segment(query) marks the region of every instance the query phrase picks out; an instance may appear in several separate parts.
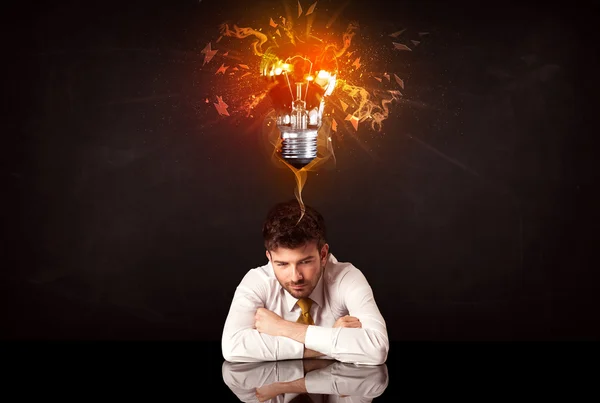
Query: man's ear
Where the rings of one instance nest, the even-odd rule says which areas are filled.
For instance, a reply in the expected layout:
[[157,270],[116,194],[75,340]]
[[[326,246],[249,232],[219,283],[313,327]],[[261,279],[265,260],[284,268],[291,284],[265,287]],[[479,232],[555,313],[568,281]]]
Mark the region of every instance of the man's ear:
[[329,250],[329,246],[326,242],[321,249],[320,253],[320,257],[322,261],[324,260],[326,261],[328,256]]
[[269,250],[266,250],[266,256],[269,261],[271,261],[271,255]]

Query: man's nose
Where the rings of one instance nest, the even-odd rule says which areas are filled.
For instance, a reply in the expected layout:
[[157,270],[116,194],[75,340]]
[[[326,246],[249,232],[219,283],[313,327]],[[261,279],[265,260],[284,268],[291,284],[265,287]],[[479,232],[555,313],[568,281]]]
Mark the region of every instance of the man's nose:
[[296,282],[302,279],[303,277],[302,275],[296,266],[293,266],[292,269],[292,281]]

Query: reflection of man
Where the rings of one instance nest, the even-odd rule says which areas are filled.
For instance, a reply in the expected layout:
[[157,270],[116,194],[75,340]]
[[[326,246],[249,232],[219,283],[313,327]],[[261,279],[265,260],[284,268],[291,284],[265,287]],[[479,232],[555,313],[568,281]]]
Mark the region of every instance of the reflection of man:
[[342,402],[347,403],[370,402],[384,392],[389,382],[387,367],[385,364],[377,366],[360,366],[329,360],[319,360],[306,359],[302,360],[289,360],[276,362],[244,363],[233,363],[225,361],[222,367],[223,381],[242,402],[261,402],[268,401],[280,403],[297,403],[301,402],[324,403]]
[[267,265],[249,270],[236,289],[222,334],[222,350],[225,360],[234,362],[274,361],[317,357],[358,364],[379,365],[386,362],[389,346],[386,324],[378,308],[371,288],[362,272],[350,263],[340,262],[329,252],[324,219],[313,207],[306,206],[303,216],[298,201],[292,200],[274,206],[269,212],[263,225],[263,235],[268,261]]

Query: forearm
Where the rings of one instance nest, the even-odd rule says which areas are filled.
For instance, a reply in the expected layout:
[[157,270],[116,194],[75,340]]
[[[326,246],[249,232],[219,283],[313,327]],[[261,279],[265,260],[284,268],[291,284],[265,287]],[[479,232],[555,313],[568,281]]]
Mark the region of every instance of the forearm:
[[305,378],[300,378],[295,380],[286,382],[280,382],[276,383],[279,390],[280,394],[291,393],[307,393],[305,381]]
[[[279,336],[285,337],[291,339],[300,343],[304,344],[308,325],[298,323],[289,321],[282,321],[280,328]],[[309,349],[305,347],[304,349],[303,358],[315,358],[325,356],[325,354],[315,350]]]
[[[359,396],[366,400],[375,398],[381,395],[387,387],[389,382],[388,370],[386,364],[374,366],[357,365],[339,362],[335,362],[327,367],[305,374],[305,385],[307,393],[328,395],[333,394],[340,395]],[[323,361],[321,360],[307,360],[310,361]]]
[[[284,320],[280,324],[277,335],[304,344],[303,358],[314,358],[328,356],[342,362],[372,365],[380,365],[386,361],[389,348],[387,333],[381,333],[375,330],[343,328],[328,328],[317,326],[311,326],[309,331],[309,325]],[[311,335],[307,346],[307,334]]]
[[278,334],[276,335],[289,338],[303,344],[305,343],[305,338],[308,327],[308,325],[289,321],[283,320],[280,325]]
[[224,333],[222,341],[222,352],[225,359],[230,362],[250,362],[273,361],[292,359],[299,359],[303,358],[304,352],[304,345],[292,339],[278,336],[273,336],[261,333],[254,329],[244,329],[231,334],[228,332]]
[[313,358],[322,357],[326,355],[324,354],[314,350],[309,349],[305,347],[304,348],[304,353],[303,358]]
[[270,400],[280,395],[291,394],[299,394],[306,393],[306,387],[304,377],[290,381],[276,382],[266,385],[261,386],[257,388],[255,394],[256,397],[260,402]]
[[350,328],[328,328],[316,326],[310,326],[305,335],[305,348],[318,351],[327,356],[339,361],[349,363],[371,365],[380,365],[386,361],[389,348],[389,343],[386,331],[382,332],[372,329]]

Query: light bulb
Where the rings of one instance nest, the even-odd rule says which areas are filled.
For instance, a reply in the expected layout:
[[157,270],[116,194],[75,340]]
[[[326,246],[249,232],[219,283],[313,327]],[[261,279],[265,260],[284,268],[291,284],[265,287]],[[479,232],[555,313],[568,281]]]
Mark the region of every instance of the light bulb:
[[272,47],[266,50],[263,56],[261,66],[261,74],[273,83],[268,92],[273,105],[276,116],[276,123],[280,137],[280,146],[277,150],[283,160],[297,169],[303,168],[317,157],[317,148],[318,132],[322,125],[326,97],[333,92],[336,82],[337,63],[334,52],[322,48],[319,42],[308,42],[298,44],[291,43],[286,46]]

